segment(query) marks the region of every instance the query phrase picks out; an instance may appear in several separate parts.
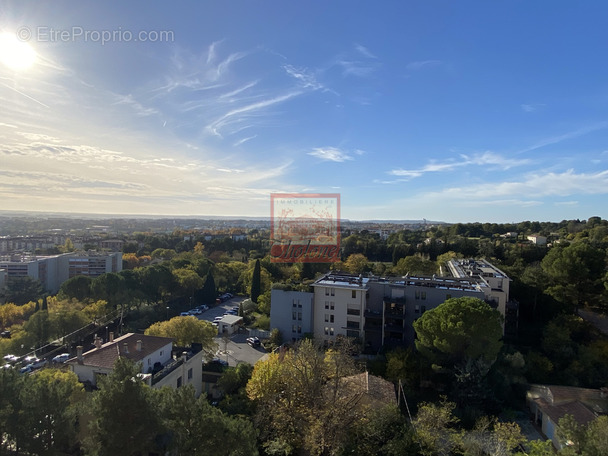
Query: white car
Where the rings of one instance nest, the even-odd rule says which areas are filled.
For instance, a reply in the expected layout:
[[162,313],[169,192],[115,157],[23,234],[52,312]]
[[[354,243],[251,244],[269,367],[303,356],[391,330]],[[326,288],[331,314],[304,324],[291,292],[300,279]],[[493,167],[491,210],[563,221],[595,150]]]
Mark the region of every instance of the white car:
[[67,353],[63,353],[54,357],[52,360],[55,363],[63,363],[69,359],[70,357],[71,356]]
[[223,316],[216,316],[213,321],[213,322],[217,322],[216,323],[222,320],[223,318]]
[[17,362],[19,358],[15,355],[11,354],[8,354],[4,356],[3,359],[8,362],[11,363]]

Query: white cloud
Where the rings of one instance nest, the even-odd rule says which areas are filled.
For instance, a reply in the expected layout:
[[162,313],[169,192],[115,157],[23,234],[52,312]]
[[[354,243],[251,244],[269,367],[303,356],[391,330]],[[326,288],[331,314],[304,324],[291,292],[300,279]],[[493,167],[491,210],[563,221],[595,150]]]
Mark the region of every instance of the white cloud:
[[352,156],[338,148],[332,147],[326,147],[322,148],[315,148],[307,154],[313,156],[325,161],[342,162],[349,160],[353,160]]
[[365,57],[372,59],[377,59],[377,57],[366,47],[360,44],[355,44],[355,49],[361,54]]
[[461,154],[461,161],[450,160],[443,162],[439,162],[432,160],[420,169],[404,169],[400,168],[391,170],[387,173],[396,176],[400,176],[409,179],[415,178],[431,172],[448,172],[460,168],[468,166],[494,166],[503,170],[507,170],[513,167],[527,165],[532,161],[525,159],[507,158],[495,153],[487,151],[482,154],[476,154],[472,156]]
[[591,173],[576,173],[573,169],[560,173],[530,173],[523,180],[473,184],[462,187],[455,187],[447,188],[435,194],[444,198],[455,199],[486,200],[503,197],[536,198],[554,196],[568,196],[580,194],[608,194],[608,170]]

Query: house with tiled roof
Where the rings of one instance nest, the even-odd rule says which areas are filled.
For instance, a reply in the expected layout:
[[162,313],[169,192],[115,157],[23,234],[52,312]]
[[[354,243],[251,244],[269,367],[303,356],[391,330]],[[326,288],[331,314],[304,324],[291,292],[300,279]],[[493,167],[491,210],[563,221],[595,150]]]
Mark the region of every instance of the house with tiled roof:
[[599,416],[608,413],[608,393],[603,389],[595,389],[566,386],[532,384],[528,392],[526,400],[531,412],[535,424],[539,426],[542,432],[547,438],[552,440],[554,447],[558,450],[564,447],[565,443],[560,441],[558,435],[559,420],[567,415],[571,415],[579,425],[584,426],[588,424]]
[[76,357],[69,359],[66,363],[78,377],[80,381],[92,387],[96,387],[99,377],[108,375],[112,372],[115,362],[120,358],[126,358],[139,365],[141,370],[141,378],[152,387],[157,388],[164,386],[170,386],[176,388],[190,384],[194,387],[197,398],[202,390],[202,370],[203,352],[200,344],[194,344],[186,350],[177,349],[173,347],[173,339],[164,337],[130,333],[115,339],[111,338],[104,344],[100,338],[95,339],[95,348],[84,353],[82,347],[78,347]]

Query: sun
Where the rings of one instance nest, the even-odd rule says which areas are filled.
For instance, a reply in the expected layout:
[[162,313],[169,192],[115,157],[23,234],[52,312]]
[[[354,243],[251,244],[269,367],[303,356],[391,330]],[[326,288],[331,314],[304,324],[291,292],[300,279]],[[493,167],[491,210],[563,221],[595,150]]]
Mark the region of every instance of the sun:
[[0,33],[0,62],[11,69],[16,71],[25,70],[32,66],[36,59],[36,54],[31,46],[25,42],[19,41],[15,35],[10,33]]

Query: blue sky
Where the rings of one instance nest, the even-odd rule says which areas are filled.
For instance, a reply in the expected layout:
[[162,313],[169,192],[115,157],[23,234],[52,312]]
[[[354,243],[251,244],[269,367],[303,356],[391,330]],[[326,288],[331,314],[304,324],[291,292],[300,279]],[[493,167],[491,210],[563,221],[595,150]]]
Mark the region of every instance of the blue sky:
[[[506,2],[464,1],[248,1],[164,2],[0,2],[0,97],[0,209],[124,214],[269,216],[271,192],[340,193],[344,219],[425,219],[453,222],[515,222],[525,220],[555,221],[594,216],[608,217],[608,27],[608,4],[602,1]],[[30,52],[7,42],[18,33],[36,55],[33,65],[18,69],[2,55]]]

